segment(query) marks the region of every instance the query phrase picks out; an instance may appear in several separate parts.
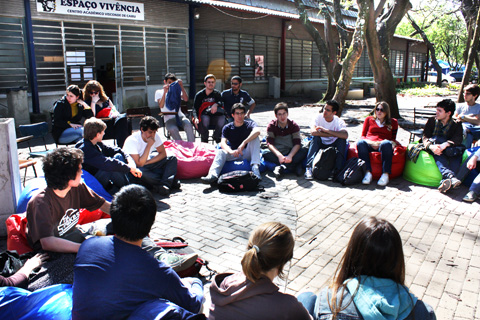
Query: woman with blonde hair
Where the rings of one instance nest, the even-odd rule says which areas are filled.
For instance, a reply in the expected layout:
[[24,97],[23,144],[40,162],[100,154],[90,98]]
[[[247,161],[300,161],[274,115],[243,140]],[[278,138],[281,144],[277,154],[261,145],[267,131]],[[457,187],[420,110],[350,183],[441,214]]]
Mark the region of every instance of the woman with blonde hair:
[[415,319],[432,320],[436,319],[433,309],[413,295],[405,285],[405,263],[401,239],[399,233],[392,224],[385,220],[374,217],[367,217],[360,221],[355,228],[329,288],[322,290],[318,296],[310,292],[302,293],[298,298],[306,307],[315,319],[363,319],[367,320],[380,319]]
[[277,276],[284,278],[283,271],[285,264],[293,258],[294,239],[289,227],[277,222],[269,222],[258,226],[250,236],[246,252],[241,262],[243,272],[218,274],[213,278],[210,290],[212,304],[210,308],[209,319],[292,319],[300,320],[311,318],[307,311],[294,296],[279,292],[279,287],[272,282]]
[[103,87],[97,80],[89,80],[83,89],[85,97],[85,103],[91,107],[94,116],[98,118],[112,118],[109,120],[105,121],[107,128],[105,132],[105,139],[116,139],[118,147],[122,148],[126,139],[131,133],[131,129],[128,124],[126,114],[120,114],[111,100],[106,95]]
[[378,102],[373,110],[373,116],[369,116],[365,119],[361,138],[356,143],[359,158],[365,161],[367,167],[367,171],[362,181],[363,184],[370,184],[372,179],[370,159],[370,152],[377,151],[381,152],[382,164],[382,174],[377,184],[385,187],[388,183],[392,165],[393,151],[396,145],[396,137],[398,129],[398,124],[397,120],[391,117],[390,108],[387,102],[381,101],[383,102]]

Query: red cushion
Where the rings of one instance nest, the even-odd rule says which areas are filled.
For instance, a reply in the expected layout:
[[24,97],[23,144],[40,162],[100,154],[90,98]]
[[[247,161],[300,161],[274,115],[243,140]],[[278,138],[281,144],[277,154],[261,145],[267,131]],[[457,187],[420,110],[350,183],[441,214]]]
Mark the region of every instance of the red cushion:
[[96,114],[96,118],[108,118],[110,114],[111,110],[111,109],[112,108],[109,107],[105,108],[101,110]]
[[179,140],[174,141],[165,141],[164,144],[167,154],[175,156],[177,159],[177,172],[176,179],[188,179],[199,178],[207,175],[210,167],[215,157],[215,148],[212,144],[195,142],[190,142]]
[[[405,156],[406,152],[406,147],[398,145],[394,149],[392,163],[392,171],[390,175],[390,179],[398,177],[402,175],[405,164],[406,158]],[[372,175],[374,180],[378,180],[382,173],[382,169],[381,152],[370,152],[370,161],[372,169]],[[348,154],[347,158],[349,159],[354,157],[358,158],[358,154],[356,144],[349,146]]]

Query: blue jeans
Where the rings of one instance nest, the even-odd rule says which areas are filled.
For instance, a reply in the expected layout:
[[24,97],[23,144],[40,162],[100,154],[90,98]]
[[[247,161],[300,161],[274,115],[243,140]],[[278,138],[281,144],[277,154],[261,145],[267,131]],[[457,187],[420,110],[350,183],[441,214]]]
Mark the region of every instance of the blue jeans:
[[472,124],[468,123],[462,123],[463,127],[465,136],[463,143],[466,147],[467,148],[471,148],[474,139],[475,140],[479,140],[480,138],[480,126],[476,126]]
[[251,165],[257,164],[258,166],[260,163],[260,142],[259,138],[255,138],[255,139],[248,143],[246,148],[243,151],[243,155],[236,157],[228,153],[222,149],[218,149],[215,156],[214,160],[209,170],[209,175],[219,176],[221,172],[226,161],[241,160],[249,160]]
[[201,142],[208,142],[209,133],[209,129],[210,125],[214,125],[215,127],[213,135],[213,138],[217,143],[220,142],[222,133],[223,126],[225,125],[225,117],[222,113],[221,115],[201,115],[201,120],[198,126],[198,130],[201,136]]
[[165,158],[152,164],[148,164],[138,168],[142,172],[142,176],[139,180],[138,178],[131,179],[141,184],[150,189],[154,186],[161,185],[171,188],[173,182],[175,178],[177,171],[177,158],[173,156],[169,156]]
[[82,127],[76,129],[72,128],[68,128],[63,131],[58,140],[60,144],[68,144],[72,143],[72,144],[82,139],[83,137],[84,128]]
[[344,139],[337,138],[333,143],[329,145],[323,143],[321,137],[314,136],[310,144],[309,149],[307,155],[307,162],[306,167],[311,169],[313,161],[316,155],[320,149],[326,149],[329,147],[333,147],[337,149],[336,158],[335,171],[340,172],[343,168],[345,162],[346,148],[346,140]]
[[374,150],[365,140],[360,139],[357,143],[357,150],[359,158],[365,161],[368,171],[372,171],[371,167],[370,158],[370,152],[377,151],[381,153],[382,163],[382,172],[385,173],[391,174],[391,170],[393,155],[393,142],[389,140],[384,140],[381,142],[378,150]]
[[[124,186],[129,184],[129,179],[128,174],[118,171],[110,171],[98,170],[95,177],[106,190],[108,192],[113,196],[118,190]],[[127,163],[126,159],[118,152],[113,158],[114,158],[125,163]]]
[[[464,163],[460,168],[457,174],[457,178],[463,181],[468,175],[469,175],[470,171],[467,167],[467,164],[470,159],[475,153],[472,153],[470,156]],[[476,193],[474,194],[480,195],[480,174],[477,174],[468,191],[472,191]],[[477,161],[476,169],[480,168],[480,161]]]
[[[175,118],[173,118],[166,121],[165,125],[167,130],[171,136],[173,140],[182,140],[181,136],[179,131],[180,131]],[[191,123],[186,117],[182,117],[181,120],[183,124],[183,129],[185,132],[187,137],[187,141],[191,142],[195,142],[195,137],[192,124]]]
[[314,311],[317,298],[317,295],[312,292],[302,292],[302,293],[298,295],[297,299],[304,307],[309,313],[311,315],[314,317],[315,315]]
[[[300,165],[305,158],[308,152],[306,148],[302,147],[298,150],[298,151],[293,157],[291,163],[285,164],[284,164],[289,171],[294,172],[297,166]],[[266,149],[262,151],[262,152],[264,160],[267,161],[274,163],[277,165],[280,165],[278,158],[275,154],[268,149]],[[287,152],[283,154],[285,156],[289,154],[289,152]]]

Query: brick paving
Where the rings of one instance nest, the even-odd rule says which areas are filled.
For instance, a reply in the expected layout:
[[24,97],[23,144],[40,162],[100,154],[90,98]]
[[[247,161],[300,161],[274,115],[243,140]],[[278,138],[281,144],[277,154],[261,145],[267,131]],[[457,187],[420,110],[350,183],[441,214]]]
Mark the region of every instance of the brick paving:
[[[463,186],[444,195],[433,188],[413,184],[401,178],[393,179],[387,187],[378,187],[375,182],[367,186],[343,187],[337,183],[330,182],[308,181],[290,174],[278,182],[268,171],[263,178],[264,192],[249,192],[235,195],[223,194],[214,189],[200,183],[199,179],[182,181],[182,189],[165,198],[158,197],[159,210],[151,237],[166,237],[181,236],[188,240],[190,246],[209,262],[211,267],[219,272],[233,272],[241,270],[240,262],[250,233],[256,225],[269,221],[279,221],[289,226],[295,234],[296,242],[294,257],[287,269],[288,275],[287,280],[278,282],[282,290],[294,294],[306,290],[317,291],[328,284],[340,261],[354,226],[365,216],[375,216],[387,219],[398,229],[402,238],[406,264],[406,283],[416,295],[434,307],[438,319],[480,319],[480,260],[480,245],[478,237],[480,229],[480,203],[467,204],[461,201],[468,188]],[[290,117],[299,123],[303,132],[307,134],[309,122],[321,108],[317,107],[295,107],[290,110]],[[264,135],[267,122],[273,117],[273,102],[265,102],[257,107],[253,117],[262,128]],[[348,125],[349,138],[354,140],[360,136],[361,123]],[[350,108],[342,117],[361,119],[366,114]],[[400,129],[399,140],[404,145],[408,140],[408,132]],[[412,100],[402,99],[401,106],[413,107]],[[426,102],[415,100],[417,104]],[[29,150],[21,149],[21,154]]]

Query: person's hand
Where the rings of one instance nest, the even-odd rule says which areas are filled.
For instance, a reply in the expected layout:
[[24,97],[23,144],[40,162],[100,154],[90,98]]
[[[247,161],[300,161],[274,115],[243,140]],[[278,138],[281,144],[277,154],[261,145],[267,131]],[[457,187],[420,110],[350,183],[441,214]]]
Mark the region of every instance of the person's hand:
[[477,156],[472,156],[467,163],[467,168],[470,170],[472,170],[476,168],[476,166],[478,158]]
[[177,79],[178,84],[183,88],[183,81],[181,79]]
[[285,155],[285,163],[287,163],[287,164],[292,162],[292,160],[291,156],[287,155],[286,157]]
[[141,178],[142,174],[142,173],[143,172],[138,169],[134,167],[133,166],[130,170],[131,173],[134,177]]
[[283,164],[285,161],[285,157],[281,154],[279,155],[277,155],[277,156],[279,163],[279,164]]
[[228,153],[231,155],[235,157],[238,157],[240,154],[238,150],[239,149],[234,149],[236,150],[232,150]]
[[435,155],[441,155],[443,151],[440,146],[441,145],[432,145],[431,144],[430,149]]
[[70,126],[75,129],[83,128],[82,127],[80,124],[70,123]]
[[32,271],[41,266],[49,257],[47,253],[38,253],[33,257],[27,260],[24,265],[21,269],[22,273],[23,273],[28,277]]
[[149,146],[149,147],[153,145],[155,142],[155,136],[154,136],[147,138],[146,143],[147,141],[147,146]]
[[218,106],[219,105],[215,104],[213,106],[212,104],[211,111],[210,109],[211,114],[215,114],[217,112]]
[[100,99],[100,97],[98,93],[96,96],[95,94],[92,98],[92,102],[96,104]]
[[316,126],[315,128],[317,132],[325,132],[326,129],[324,127],[320,126]]
[[245,147],[245,143],[243,142],[242,142],[237,149],[240,155],[243,155],[243,151]]
[[169,86],[169,84],[165,84],[163,87],[164,93],[165,94],[168,92],[170,84]]

